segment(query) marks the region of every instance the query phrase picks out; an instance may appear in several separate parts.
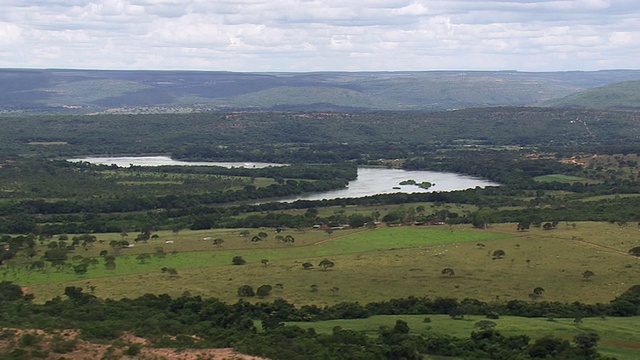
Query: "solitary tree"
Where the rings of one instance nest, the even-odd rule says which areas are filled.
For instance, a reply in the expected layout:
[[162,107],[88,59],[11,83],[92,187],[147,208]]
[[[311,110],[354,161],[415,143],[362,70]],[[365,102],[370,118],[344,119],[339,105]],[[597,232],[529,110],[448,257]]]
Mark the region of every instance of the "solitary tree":
[[269,260],[267,259],[262,259],[261,261],[262,265],[266,267],[268,264]]
[[634,256],[639,257],[640,257],[640,245],[629,250],[628,253]]
[[263,285],[259,287],[258,286],[256,293],[257,296],[261,297],[265,297],[269,295],[272,290],[272,286],[270,285]]
[[232,264],[235,265],[242,265],[246,264],[246,260],[243,259],[242,256],[234,256],[232,260]]
[[306,270],[312,269],[313,268],[313,264],[309,262],[306,262],[302,264],[302,267]]
[[451,268],[444,268],[441,272],[441,274],[446,276],[453,277],[455,274],[454,270]]
[[590,277],[595,276],[595,273],[589,270],[587,270],[583,272],[582,275],[585,280],[589,280]]
[[322,269],[326,271],[329,268],[331,268],[335,266],[334,262],[331,261],[325,258],[320,262],[318,266],[324,268]]
[[220,238],[217,238],[213,240],[213,244],[217,246],[219,246],[223,244],[224,242],[224,240]]
[[497,324],[495,322],[488,320],[483,320],[476,322],[474,325],[475,327],[481,329],[479,330],[485,331],[494,329]]
[[251,297],[255,296],[255,293],[253,289],[250,285],[242,285],[242,286],[238,288],[237,293],[239,297]]
[[501,259],[507,254],[502,250],[497,250],[493,252],[492,257],[494,259]]
[[541,287],[537,287],[533,289],[532,293],[529,294],[529,297],[533,300],[535,300],[542,296],[543,292],[544,294],[544,289]]
[[108,261],[104,263],[107,270],[115,270],[116,266],[116,265],[115,261]]
[[530,227],[530,222],[528,221],[519,221],[517,225],[517,231],[521,231],[521,232],[529,229]]
[[170,268],[164,267],[162,268],[161,269],[162,273],[168,274],[171,278],[174,278],[178,276],[178,273],[176,269],[174,268]]

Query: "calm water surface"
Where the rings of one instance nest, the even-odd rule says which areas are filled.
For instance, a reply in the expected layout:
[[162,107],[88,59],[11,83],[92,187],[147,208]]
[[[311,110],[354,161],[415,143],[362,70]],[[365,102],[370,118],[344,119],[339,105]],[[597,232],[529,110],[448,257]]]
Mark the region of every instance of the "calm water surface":
[[[309,200],[316,200],[367,196],[400,192],[407,193],[461,190],[478,187],[495,186],[500,185],[490,181],[453,173],[426,171],[412,171],[396,169],[376,168],[362,168],[358,169],[358,179],[350,182],[347,188],[343,189],[282,199],[282,201]],[[259,168],[270,166],[283,166],[283,164],[252,162],[191,162],[175,160],[165,156],[150,156],[146,157],[89,157],[72,159],[68,161],[84,161],[96,164],[117,165],[121,167],[127,167],[131,165],[144,166],[179,165],[190,166],[213,166]],[[427,181],[435,185],[428,189],[423,189],[413,185],[399,185],[399,183],[406,180],[414,180],[418,183]]]
[[257,168],[261,168],[271,166],[282,166],[286,164],[282,164],[253,162],[192,162],[175,160],[165,156],[145,156],[137,157],[134,156],[130,157],[87,157],[72,159],[68,159],[68,161],[87,162],[95,164],[108,165],[114,164],[120,167],[127,167],[131,165],[140,166],[156,166],[171,165],[194,166],[220,166],[230,168],[234,167]]

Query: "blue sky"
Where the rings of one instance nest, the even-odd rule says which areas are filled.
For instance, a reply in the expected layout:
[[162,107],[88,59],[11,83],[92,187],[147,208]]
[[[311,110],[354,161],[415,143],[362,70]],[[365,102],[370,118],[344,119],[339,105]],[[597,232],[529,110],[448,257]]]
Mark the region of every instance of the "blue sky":
[[276,0],[0,0],[0,68],[160,69],[176,69],[246,71],[504,70],[538,71],[626,69],[640,68],[640,0],[513,0],[509,1],[457,0],[325,0]]

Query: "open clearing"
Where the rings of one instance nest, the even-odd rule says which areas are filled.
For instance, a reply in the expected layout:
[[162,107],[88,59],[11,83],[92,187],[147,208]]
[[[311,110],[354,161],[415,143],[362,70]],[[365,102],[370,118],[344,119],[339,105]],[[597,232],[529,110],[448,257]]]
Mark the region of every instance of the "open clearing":
[[[104,234],[97,237],[105,241],[85,250],[79,247],[75,254],[98,257],[99,263],[91,266],[85,275],[77,275],[70,269],[29,272],[14,262],[3,274],[4,279],[27,286],[40,302],[62,295],[66,286],[80,286],[102,298],[136,297],[146,293],[167,293],[174,296],[187,292],[232,302],[238,301],[237,289],[244,284],[254,287],[281,284],[265,299],[282,298],[299,306],[306,304],[324,305],[347,301],[364,303],[408,296],[471,298],[488,301],[528,300],[532,289],[541,285],[545,290],[542,300],[585,303],[608,302],[637,282],[640,275],[638,259],[627,254],[627,250],[640,244],[635,226],[622,227],[606,223],[579,223],[575,225],[562,223],[554,230],[533,229],[523,233],[516,232],[514,224],[495,225],[488,230],[474,230],[470,226],[413,227],[383,228],[372,230],[338,230],[329,235],[322,230],[286,231],[278,235],[296,237],[293,245],[276,242],[274,229],[259,230],[269,233],[266,240],[254,243],[249,239],[259,232],[254,229],[245,238],[239,235],[241,230],[185,231],[179,234],[159,233],[159,238],[121,250],[116,259],[116,270],[107,270],[98,256],[99,251],[109,249],[109,239],[119,239],[119,234]],[[329,258],[336,265],[325,271],[317,266],[323,258]],[[231,258],[241,256],[248,262],[245,266],[232,265]],[[177,269],[178,275],[172,276],[160,271],[164,267]],[[152,255],[143,264],[136,260],[136,256],[144,253]],[[503,250],[506,255],[500,259],[492,259],[494,250]],[[443,268],[452,268],[456,276],[442,276]],[[586,281],[581,274],[588,269],[596,275]],[[153,256],[159,246],[163,248],[164,257]],[[302,266],[306,262],[313,263],[314,269],[304,270]],[[212,239],[225,239],[222,245],[214,245]],[[317,291],[311,291],[311,285],[316,285]]]

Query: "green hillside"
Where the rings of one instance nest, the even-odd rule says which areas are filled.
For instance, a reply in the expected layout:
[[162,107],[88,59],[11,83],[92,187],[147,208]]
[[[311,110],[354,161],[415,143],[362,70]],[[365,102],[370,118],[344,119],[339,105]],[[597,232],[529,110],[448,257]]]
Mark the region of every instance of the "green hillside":
[[635,80],[633,81],[628,81],[582,91],[559,99],[546,102],[545,105],[556,107],[591,108],[596,109],[636,109],[640,108],[640,81]]

